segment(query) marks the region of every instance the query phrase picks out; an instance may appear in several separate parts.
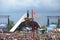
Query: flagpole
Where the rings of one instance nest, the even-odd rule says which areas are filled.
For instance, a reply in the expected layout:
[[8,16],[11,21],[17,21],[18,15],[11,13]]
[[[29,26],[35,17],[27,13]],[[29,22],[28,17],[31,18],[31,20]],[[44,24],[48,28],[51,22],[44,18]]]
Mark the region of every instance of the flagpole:
[[34,34],[34,22],[33,13],[33,9],[32,11],[32,39],[34,40],[35,39]]

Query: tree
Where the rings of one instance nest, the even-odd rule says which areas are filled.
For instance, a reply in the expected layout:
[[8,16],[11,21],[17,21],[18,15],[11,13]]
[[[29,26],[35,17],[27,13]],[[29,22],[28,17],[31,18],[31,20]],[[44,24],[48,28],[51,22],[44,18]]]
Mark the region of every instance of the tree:
[[9,31],[14,25],[14,21],[10,20],[9,19],[9,24],[7,24],[7,30]]

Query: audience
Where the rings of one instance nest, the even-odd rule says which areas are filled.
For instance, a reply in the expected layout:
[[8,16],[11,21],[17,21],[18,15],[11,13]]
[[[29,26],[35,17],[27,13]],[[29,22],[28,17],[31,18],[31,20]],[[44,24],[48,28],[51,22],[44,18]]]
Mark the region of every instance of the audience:
[[[6,35],[6,34],[7,33],[3,34],[3,37],[0,33],[0,40],[32,40],[32,35],[31,34],[33,33],[27,33],[20,35],[22,34],[18,33],[14,32],[15,33],[10,33],[10,35]],[[54,34],[38,34],[40,35],[36,34],[35,35],[35,40],[56,40],[56,39],[60,40],[60,37],[59,37]],[[60,33],[58,34],[56,35],[59,35]],[[58,37],[58,38],[57,39],[57,37]]]

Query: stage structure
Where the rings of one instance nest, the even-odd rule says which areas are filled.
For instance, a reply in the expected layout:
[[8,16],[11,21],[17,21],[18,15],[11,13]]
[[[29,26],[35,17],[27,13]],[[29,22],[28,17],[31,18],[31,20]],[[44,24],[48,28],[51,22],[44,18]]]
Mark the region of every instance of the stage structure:
[[9,26],[9,15],[0,15],[0,28],[4,29],[6,32],[8,30],[5,30],[7,27],[8,24]]
[[[29,18],[29,11],[27,11],[27,13],[22,16],[20,20],[16,23],[14,27],[11,27],[13,28],[9,31],[11,32],[24,30],[24,31],[28,30],[32,30],[32,18]],[[34,25],[34,27],[35,29],[39,27],[39,26],[37,22],[33,21]]]
[[[25,19],[26,20],[20,23],[22,24],[19,24],[16,30],[20,31],[21,30],[27,31],[28,30],[32,30],[32,24],[33,26],[32,22],[32,18],[29,18],[29,11],[27,11],[27,17],[23,19]],[[33,21],[34,25],[34,29],[36,30],[39,26],[37,22]],[[25,29],[27,30],[24,30]]]
[[[54,19],[54,18],[57,19],[57,25],[59,28],[60,22],[60,16],[47,16],[47,27],[50,23],[50,19]],[[55,21],[56,20],[54,20],[54,21]]]

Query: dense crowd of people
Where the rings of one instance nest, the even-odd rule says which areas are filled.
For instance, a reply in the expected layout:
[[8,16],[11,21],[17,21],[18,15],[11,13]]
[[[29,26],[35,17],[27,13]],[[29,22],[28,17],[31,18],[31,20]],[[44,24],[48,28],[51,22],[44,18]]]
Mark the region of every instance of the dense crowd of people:
[[[21,33],[15,32],[13,33],[1,33],[0,36],[0,40],[32,40],[32,33]],[[36,39],[34,40],[58,40],[56,39],[60,40],[60,33],[54,33],[56,34],[53,33],[51,34],[35,34],[34,38]]]

